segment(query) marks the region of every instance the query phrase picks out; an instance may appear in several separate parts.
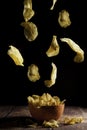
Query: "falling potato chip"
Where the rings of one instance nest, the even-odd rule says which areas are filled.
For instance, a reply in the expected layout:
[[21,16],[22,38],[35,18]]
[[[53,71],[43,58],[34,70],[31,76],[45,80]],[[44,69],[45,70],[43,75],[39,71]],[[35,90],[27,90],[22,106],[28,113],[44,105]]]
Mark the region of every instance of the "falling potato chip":
[[32,0],[24,0],[24,4],[23,15],[24,19],[26,22],[31,19],[34,15],[35,13],[33,9],[32,8]]
[[24,8],[23,13],[24,19],[26,22],[30,20],[34,15],[35,14],[34,10],[33,10],[29,8]]
[[57,2],[57,0],[53,0],[53,3],[50,9],[51,10],[53,10],[56,2]]
[[58,43],[57,40],[57,36],[53,35],[52,41],[50,46],[48,50],[46,51],[46,55],[49,57],[55,56],[59,54],[59,52],[60,48]]
[[70,17],[68,11],[64,10],[63,10],[59,12],[58,22],[61,27],[65,28],[71,25],[71,22]]
[[28,8],[32,9],[32,0],[24,0],[24,8]]
[[7,52],[8,55],[12,58],[16,65],[24,66],[23,61],[24,63],[24,60],[21,54],[17,48],[11,45],[9,46],[10,48]]
[[35,82],[40,79],[40,76],[38,66],[34,64],[30,64],[32,65],[28,66],[28,70],[27,75],[30,81]]
[[79,63],[84,61],[84,51],[80,48],[81,47],[74,42],[74,41],[69,38],[61,38],[59,39],[63,42],[66,42],[71,48],[71,49],[77,53],[75,57],[74,58],[74,62],[75,62]]
[[37,38],[38,34],[38,30],[36,25],[32,22],[22,22],[21,25],[22,26],[24,27],[24,34],[27,40],[29,41],[33,41]]
[[51,66],[52,64],[52,66],[51,79],[49,80],[45,80],[44,83],[46,87],[50,87],[54,85],[56,81],[57,75],[57,69],[56,65],[52,62]]

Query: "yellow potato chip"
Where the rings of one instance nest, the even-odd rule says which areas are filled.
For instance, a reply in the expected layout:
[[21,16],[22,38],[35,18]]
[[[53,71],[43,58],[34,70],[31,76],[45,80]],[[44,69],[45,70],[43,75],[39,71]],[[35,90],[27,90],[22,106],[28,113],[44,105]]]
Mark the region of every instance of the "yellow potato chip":
[[23,5],[24,3],[24,8],[28,8],[32,9],[32,0],[24,0],[24,1]]
[[48,57],[52,57],[58,55],[59,53],[60,48],[58,43],[57,40],[57,36],[53,35],[52,41],[50,46],[48,50],[47,49],[46,54]]
[[32,8],[32,0],[24,0],[24,4],[23,15],[25,22],[26,22],[32,18],[34,16],[35,12]]
[[74,62],[75,62],[79,63],[84,61],[84,52],[80,47],[79,45],[75,43],[72,39],[68,38],[61,38],[59,39],[63,42],[66,42],[75,53],[76,51],[76,56],[74,58]]
[[29,20],[33,17],[35,13],[34,10],[33,10],[29,8],[24,8],[23,13],[24,20],[27,22]]
[[35,82],[40,79],[39,69],[37,65],[33,64],[32,63],[29,67],[28,65],[28,70],[27,74],[28,78],[31,82]]
[[45,86],[50,88],[52,86],[55,84],[57,76],[57,69],[56,65],[52,62],[51,66],[52,64],[52,66],[51,79],[49,80],[45,80],[44,82]]
[[7,51],[7,53],[13,60],[16,65],[24,66],[23,61],[24,63],[24,60],[21,54],[17,48],[12,45],[8,46],[11,48]]
[[56,2],[57,2],[57,0],[53,0],[53,3],[50,9],[51,10],[53,10]]
[[25,38],[29,41],[33,41],[37,38],[38,34],[38,29],[36,25],[32,22],[23,22],[22,21],[21,26],[24,27],[24,32]]
[[[38,107],[45,106],[57,106],[64,103],[65,101],[66,100],[61,101],[59,97],[55,96],[52,97],[51,94],[47,93],[43,93],[41,96],[37,95],[28,96],[27,99],[28,99],[28,103],[32,103],[34,105]],[[55,97],[57,98],[54,98]],[[56,100],[57,99],[59,100]]]
[[59,12],[58,22],[61,27],[65,28],[71,25],[71,22],[69,12],[65,10],[63,10]]

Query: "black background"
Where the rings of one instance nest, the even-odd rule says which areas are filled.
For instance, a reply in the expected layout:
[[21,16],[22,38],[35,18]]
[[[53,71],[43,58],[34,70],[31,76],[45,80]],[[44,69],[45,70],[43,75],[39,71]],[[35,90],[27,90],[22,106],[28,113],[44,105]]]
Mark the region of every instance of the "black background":
[[[66,105],[74,105],[87,107],[86,99],[87,101],[87,93],[86,89],[87,85],[86,84],[87,80],[86,76],[87,70],[87,46],[85,32],[86,25],[85,24],[85,19],[84,15],[85,11],[83,10],[84,6],[81,0],[58,0],[55,6],[54,10],[51,11],[50,8],[52,4],[52,0],[33,0],[33,10],[35,11],[35,15],[30,21],[34,22],[37,26],[39,35],[35,41],[29,42],[27,40],[24,36],[24,32],[23,27],[20,26],[20,23],[24,21],[22,13],[23,13],[23,0],[10,0],[6,1],[2,1],[0,4],[0,105],[26,105],[27,103],[27,97],[28,95],[37,94],[41,95],[42,93],[47,92],[53,95],[57,95],[58,96],[62,99],[66,99]],[[84,62],[80,63],[75,63],[73,60],[75,54],[70,48],[67,44],[61,42],[60,39],[62,37],[68,37],[72,39],[74,41],[83,49],[85,53],[85,57]],[[7,51],[9,47],[9,45],[13,45],[19,49],[24,59],[24,67],[20,66],[16,66],[11,58],[7,55]],[[58,42],[60,46],[60,52],[58,56],[54,57],[48,58],[45,53],[48,48],[50,45],[52,38],[53,35],[57,35]],[[41,75],[41,79],[35,83],[30,82],[27,77],[27,71],[28,65],[32,64],[33,63],[37,65],[38,65],[40,74]],[[63,10],[61,9],[65,9],[69,12],[71,21],[72,22],[70,26],[65,29],[60,27],[57,20],[58,18],[59,11]],[[57,79],[55,85],[50,88],[45,87],[44,84],[44,80],[50,78],[51,69],[51,64],[53,61],[56,65],[58,70],[57,77]]]

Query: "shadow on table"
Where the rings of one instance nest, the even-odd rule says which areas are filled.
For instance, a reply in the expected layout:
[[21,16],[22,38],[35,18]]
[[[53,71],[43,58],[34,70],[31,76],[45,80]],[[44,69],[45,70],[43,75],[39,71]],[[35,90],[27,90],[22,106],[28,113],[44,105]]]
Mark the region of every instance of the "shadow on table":
[[23,127],[21,128],[30,127],[35,128],[36,127],[38,122],[34,119],[31,117],[9,117],[7,118],[0,118],[0,128],[5,128],[18,127]]
[[[0,118],[0,130],[3,129],[4,130],[8,130],[6,129],[11,130],[15,128],[17,129],[15,130],[21,129],[19,128],[23,128],[20,130],[24,129],[22,130],[30,128],[37,129],[35,128],[39,129],[40,127],[40,129],[44,127],[41,126],[41,123],[36,121],[36,120],[31,117],[8,117],[6,118]],[[62,125],[58,128],[56,129],[59,130],[87,130],[87,123],[77,123],[79,124],[71,125]],[[56,130],[55,127],[54,130]]]

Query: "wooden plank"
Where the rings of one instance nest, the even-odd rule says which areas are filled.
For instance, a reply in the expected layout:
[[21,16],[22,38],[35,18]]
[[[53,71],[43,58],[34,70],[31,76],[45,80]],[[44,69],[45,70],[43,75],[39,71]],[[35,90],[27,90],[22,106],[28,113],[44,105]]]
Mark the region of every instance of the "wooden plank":
[[65,107],[64,116],[81,116],[82,114],[81,108],[79,107],[71,106],[67,106]]
[[80,124],[71,125],[67,125],[57,128],[58,129],[54,128],[53,130],[87,130],[87,123],[78,123]]
[[7,117],[10,113],[10,111],[11,113],[14,108],[14,106],[0,106],[0,118],[2,118]]
[[[16,128],[4,128],[0,129],[1,130],[43,130],[43,128],[32,128],[34,129],[30,128],[20,128],[14,127]],[[52,128],[44,128],[44,130],[52,130]]]
[[15,109],[7,116],[10,117],[20,117],[18,116],[23,117],[27,117],[31,116],[29,110],[28,106],[15,106]]

